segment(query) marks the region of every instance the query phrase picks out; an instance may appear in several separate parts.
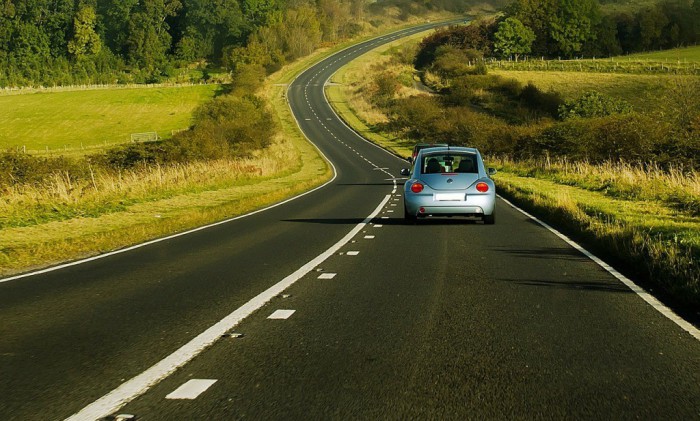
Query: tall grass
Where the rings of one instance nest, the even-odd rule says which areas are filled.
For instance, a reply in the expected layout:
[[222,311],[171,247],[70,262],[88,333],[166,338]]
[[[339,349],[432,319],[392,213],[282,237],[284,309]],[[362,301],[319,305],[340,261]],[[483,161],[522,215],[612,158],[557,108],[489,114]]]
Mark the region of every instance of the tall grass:
[[[499,193],[542,217],[602,256],[608,261],[622,267],[637,280],[643,280],[648,287],[692,308],[700,308],[700,173],[681,168],[662,169],[652,165],[636,165],[619,162],[606,162],[596,165],[591,163],[562,160],[515,161],[496,157],[488,157],[488,165],[500,168],[495,178]],[[367,130],[363,117],[386,112],[371,101],[356,102],[357,90],[371,86],[374,72],[385,71],[371,66],[363,67],[362,57],[340,72],[344,77],[342,85],[332,87],[333,104],[346,121],[358,130]],[[372,130],[372,140],[405,154],[403,142],[384,132]],[[571,90],[579,88],[575,77],[571,75]],[[349,116],[356,108],[363,112]],[[630,86],[630,92],[639,87]],[[647,79],[659,76],[642,76]]]
[[518,176],[504,171],[495,176],[500,195],[537,214],[545,215],[547,221],[575,238],[605,257],[607,261],[616,263],[625,268],[626,272],[639,280],[643,280],[652,290],[662,290],[664,295],[673,297],[674,301],[696,309],[700,307],[700,217],[680,216],[655,203],[622,201],[609,198],[598,192],[586,191],[547,180]]
[[643,165],[620,162],[607,162],[595,165],[587,162],[572,162],[565,159],[552,160],[548,159],[523,161],[514,161],[508,158],[493,158],[490,162],[511,173],[522,176],[548,179],[560,184],[568,185],[603,193],[610,198],[645,201],[649,200],[662,202],[671,207],[694,216],[700,216],[700,175],[697,171],[680,168],[663,169],[653,165]]
[[38,185],[25,184],[5,187],[0,196],[0,228],[30,226],[48,222],[64,220],[76,217],[97,217],[104,214],[126,210],[129,205],[172,197],[182,194],[195,193],[233,185],[242,185],[284,173],[300,162],[293,149],[276,143],[267,150],[259,152],[253,158],[237,159],[225,159],[203,162],[182,163],[169,165],[142,166],[133,170],[118,172],[90,169],[90,178],[83,180],[73,180],[66,172],[55,172]]

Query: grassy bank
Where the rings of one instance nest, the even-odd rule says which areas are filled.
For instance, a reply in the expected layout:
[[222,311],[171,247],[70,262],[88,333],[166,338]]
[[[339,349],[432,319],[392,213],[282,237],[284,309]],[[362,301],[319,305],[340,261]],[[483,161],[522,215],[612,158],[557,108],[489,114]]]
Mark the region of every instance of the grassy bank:
[[53,265],[61,262],[94,255],[200,226],[267,206],[320,185],[333,175],[329,166],[299,132],[285,100],[286,87],[274,85],[282,78],[290,77],[285,71],[268,80],[265,92],[274,110],[277,122],[282,127],[273,145],[245,159],[220,160],[216,162],[184,164],[166,168],[156,166],[123,173],[113,177],[96,177],[79,185],[58,174],[42,188],[5,188],[0,199],[0,276]]
[[215,85],[194,85],[190,86],[143,88],[115,88],[86,90],[36,92],[29,94],[0,96],[0,108],[3,112],[0,116],[0,149],[17,149],[36,154],[81,154],[116,144],[130,142],[132,133],[155,132],[162,138],[170,138],[173,130],[187,129],[191,124],[192,112],[196,107],[212,98],[221,87]]
[[[601,165],[554,163],[544,160],[540,162],[516,162],[491,158],[489,164],[500,169],[495,178],[500,192],[517,204],[532,211],[561,229],[656,292],[691,310],[691,317],[696,317],[700,304],[700,217],[697,199],[700,195],[700,177],[697,173],[677,170],[668,171],[652,168],[611,163]],[[381,122],[388,120],[380,108],[365,98],[375,90],[373,78],[379,72],[401,75],[410,70],[410,66],[398,63],[386,55],[387,48],[380,48],[343,68],[332,80],[343,84],[327,88],[336,111],[353,127],[368,138],[400,155],[406,155],[412,143],[381,131]],[[604,75],[610,78],[609,89],[617,89],[630,97],[644,89],[644,84],[661,85],[664,81],[653,75]],[[415,87],[404,87],[396,95],[410,95]],[[589,76],[595,86],[600,75],[585,74],[584,82]],[[619,76],[623,76],[626,83],[619,86],[615,82]],[[565,82],[571,85],[577,78],[571,78]],[[540,79],[533,74],[533,79],[540,83]],[[582,89],[574,84],[570,89]],[[552,83],[558,78],[553,74]],[[510,75],[521,72],[506,72]]]
[[3,187],[0,193],[0,276],[6,276],[120,248],[252,211],[280,201],[322,184],[333,176],[330,167],[300,132],[286,101],[287,84],[302,70],[317,61],[353,43],[348,42],[331,48],[324,48],[268,77],[260,93],[270,107],[280,129],[273,145],[245,159],[229,159],[200,164],[181,164],[167,167],[155,166],[120,173],[112,177],[96,174],[91,179],[78,183],[58,173],[43,183],[41,188],[27,185],[20,187]]

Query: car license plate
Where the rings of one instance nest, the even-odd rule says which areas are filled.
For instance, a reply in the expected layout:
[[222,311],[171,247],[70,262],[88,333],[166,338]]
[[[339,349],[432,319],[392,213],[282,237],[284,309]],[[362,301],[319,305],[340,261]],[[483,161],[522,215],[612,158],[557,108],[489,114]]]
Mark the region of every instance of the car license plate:
[[465,199],[465,194],[459,193],[436,193],[434,196],[434,200],[437,201],[464,201]]

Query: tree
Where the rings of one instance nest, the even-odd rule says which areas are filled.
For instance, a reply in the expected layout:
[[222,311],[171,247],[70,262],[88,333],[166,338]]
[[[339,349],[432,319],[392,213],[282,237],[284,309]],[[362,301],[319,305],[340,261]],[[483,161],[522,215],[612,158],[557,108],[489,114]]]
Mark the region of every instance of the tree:
[[571,57],[583,50],[584,43],[595,39],[594,29],[600,20],[599,3],[595,0],[560,0],[557,12],[551,22],[551,36],[556,42],[560,53],[567,57]]
[[99,1],[97,9],[97,15],[101,17],[103,39],[110,50],[117,54],[127,54],[127,39],[129,35],[129,24],[133,12],[140,0],[113,0],[111,1]]
[[298,9],[288,10],[283,21],[276,27],[283,41],[283,50],[286,56],[290,61],[311,53],[320,43],[322,34],[316,10],[308,6],[303,6]]
[[80,60],[89,55],[96,54],[100,51],[102,46],[100,36],[95,32],[96,14],[93,6],[83,6],[77,13],[74,19],[74,34],[72,40],[68,42],[68,50],[76,59]]
[[663,28],[669,23],[667,18],[659,7],[650,7],[641,11],[638,16],[640,46],[642,50],[649,50],[659,48],[662,42],[662,34]]
[[247,34],[243,13],[237,0],[186,0],[182,11],[179,15],[173,33],[177,47],[178,56],[182,58],[204,58],[212,60],[220,60],[224,47],[232,45],[240,45]]
[[494,50],[503,57],[507,57],[514,56],[517,61],[520,54],[527,54],[531,52],[531,46],[535,39],[535,35],[533,31],[517,19],[510,17],[498,25],[498,29],[494,36],[495,37],[494,46]]
[[514,16],[526,26],[534,31],[536,38],[532,48],[534,53],[551,56],[562,56],[571,57],[583,50],[585,43],[595,39],[595,29],[600,19],[599,5],[597,0],[517,0],[510,10],[510,16]]
[[129,22],[129,36],[127,40],[128,56],[132,64],[140,66],[148,73],[152,73],[166,61],[166,54],[171,47],[172,38],[168,31],[169,27],[167,18],[175,15],[182,5],[179,0],[143,0],[138,5]]
[[517,18],[525,26],[533,30],[535,37],[532,47],[532,54],[551,56],[557,54],[556,42],[552,39],[551,30],[551,23],[555,16],[558,8],[558,0],[517,0],[510,8],[508,15]]

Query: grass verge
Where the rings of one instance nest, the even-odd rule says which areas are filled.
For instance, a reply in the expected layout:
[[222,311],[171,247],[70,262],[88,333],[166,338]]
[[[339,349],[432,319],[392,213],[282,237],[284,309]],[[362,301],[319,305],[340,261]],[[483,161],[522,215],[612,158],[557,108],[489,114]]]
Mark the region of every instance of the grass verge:
[[[639,169],[608,166],[591,166],[587,169],[573,168],[569,171],[545,169],[535,163],[521,163],[493,160],[489,164],[500,169],[495,177],[500,193],[516,204],[531,211],[620,268],[666,301],[671,302],[683,315],[696,322],[700,319],[700,217],[697,212],[698,182],[697,174],[655,174]],[[335,110],[349,125],[369,139],[403,156],[408,152],[410,143],[377,130],[375,122],[381,119],[378,109],[367,110],[368,101],[358,99],[358,93],[373,76],[368,71],[389,47],[381,47],[357,60],[339,71],[334,80],[342,84],[327,88]]]
[[[57,175],[49,191],[33,191],[13,192],[3,189],[0,196],[0,276],[6,276],[106,252],[246,213],[273,204],[321,185],[332,177],[331,168],[300,131],[286,101],[287,84],[304,68],[357,41],[353,41],[332,48],[322,49],[267,78],[262,94],[270,105],[281,129],[273,146],[260,152],[250,159],[188,165],[167,169],[157,167],[144,169],[142,173],[106,180],[95,180],[85,185],[75,185]],[[52,203],[42,217],[24,212],[25,205],[31,202]],[[103,196],[86,193],[90,189],[105,192]]]
[[[112,194],[122,198],[113,208],[107,208],[95,203],[95,197],[82,202],[71,195],[92,186],[76,186],[57,180],[55,192],[50,193],[76,209],[85,209],[92,204],[97,208],[93,216],[54,218],[47,222],[38,221],[22,226],[8,227],[0,230],[0,277],[91,256],[193,228],[265,207],[306,191],[327,181],[332,175],[331,168],[299,131],[286,103],[284,86],[270,86],[266,94],[275,111],[276,118],[282,128],[273,146],[248,159],[188,165],[169,171],[158,167],[145,169],[130,180],[125,177],[105,182],[114,184]],[[0,199],[0,209],[4,210],[4,218],[9,218],[11,208],[21,208],[21,203],[13,203],[5,193]]]

